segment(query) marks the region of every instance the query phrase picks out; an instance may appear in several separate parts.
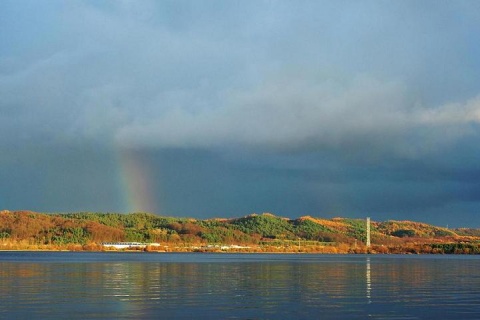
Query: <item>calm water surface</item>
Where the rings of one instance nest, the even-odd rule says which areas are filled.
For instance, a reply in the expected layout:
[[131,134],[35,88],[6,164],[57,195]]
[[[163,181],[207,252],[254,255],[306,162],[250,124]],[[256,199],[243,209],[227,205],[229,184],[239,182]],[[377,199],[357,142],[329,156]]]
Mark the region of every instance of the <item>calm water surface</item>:
[[480,319],[480,256],[414,256],[318,255],[222,254],[128,253],[11,252],[0,252],[0,319],[100,318],[117,319],[224,319],[228,318],[251,319]]

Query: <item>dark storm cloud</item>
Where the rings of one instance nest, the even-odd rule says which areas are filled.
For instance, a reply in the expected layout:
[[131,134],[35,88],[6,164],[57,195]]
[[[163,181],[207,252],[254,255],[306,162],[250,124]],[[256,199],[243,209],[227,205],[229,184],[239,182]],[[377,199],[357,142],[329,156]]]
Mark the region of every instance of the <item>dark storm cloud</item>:
[[91,145],[68,144],[68,145],[57,144],[49,146],[43,145],[22,144],[11,148],[2,146],[2,155],[0,159],[0,191],[2,207],[12,210],[28,209],[42,212],[63,211],[102,211],[107,212],[124,210],[123,203],[121,185],[118,185],[118,167],[110,149],[98,148]]
[[[479,170],[480,76],[480,5],[475,1],[441,2],[427,1],[379,2],[309,2],[271,1],[233,2],[77,1],[40,3],[36,1],[3,1],[0,5],[0,112],[0,137],[2,173],[2,203],[9,208],[25,206],[47,210],[78,210],[83,202],[88,210],[127,210],[116,187],[115,151],[133,148],[161,168],[153,172],[164,185],[157,194],[168,214],[197,215],[236,215],[259,211],[273,211],[285,215],[375,215],[379,218],[407,218],[454,221],[459,213],[479,224],[478,174]],[[65,180],[77,180],[79,191],[54,189]],[[103,188],[103,198],[85,186],[88,179]],[[46,184],[28,183],[30,175]],[[50,155],[55,149],[65,154],[64,158]],[[44,197],[50,189],[57,190],[54,196]]]

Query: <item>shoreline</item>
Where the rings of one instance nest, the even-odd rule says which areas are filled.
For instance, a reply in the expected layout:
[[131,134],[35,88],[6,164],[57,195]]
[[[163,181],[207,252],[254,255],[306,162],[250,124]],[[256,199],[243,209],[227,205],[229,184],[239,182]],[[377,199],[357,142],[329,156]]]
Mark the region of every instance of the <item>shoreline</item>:
[[280,251],[197,251],[193,250],[189,251],[157,251],[135,250],[76,250],[54,249],[50,250],[46,249],[14,249],[10,250],[0,249],[0,253],[7,252],[38,252],[44,253],[53,252],[76,253],[139,253],[150,254],[154,253],[159,254],[182,253],[205,254],[260,254],[258,255],[267,254],[273,254],[277,255],[288,254],[305,255],[303,254],[320,255],[377,255],[381,256],[392,255],[446,255],[455,255],[459,256],[468,255],[474,256],[480,254],[468,253],[422,253],[400,252],[391,253],[373,252],[334,252],[290,251],[278,252]]

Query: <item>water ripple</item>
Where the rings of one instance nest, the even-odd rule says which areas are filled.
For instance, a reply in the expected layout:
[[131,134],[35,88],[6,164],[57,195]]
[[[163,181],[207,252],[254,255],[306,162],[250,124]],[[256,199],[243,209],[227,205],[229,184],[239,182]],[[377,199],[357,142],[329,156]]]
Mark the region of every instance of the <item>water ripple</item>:
[[480,259],[473,257],[420,257],[388,256],[254,255],[222,255],[202,254],[192,255],[144,254],[68,255],[69,259],[61,259],[54,253],[46,253],[53,255],[50,262],[42,255],[38,262],[30,255],[13,262],[0,254],[0,318],[83,318],[126,318],[133,319],[168,318],[182,319],[201,318],[215,318],[268,319],[277,318],[316,319],[420,319],[441,318],[480,319]]

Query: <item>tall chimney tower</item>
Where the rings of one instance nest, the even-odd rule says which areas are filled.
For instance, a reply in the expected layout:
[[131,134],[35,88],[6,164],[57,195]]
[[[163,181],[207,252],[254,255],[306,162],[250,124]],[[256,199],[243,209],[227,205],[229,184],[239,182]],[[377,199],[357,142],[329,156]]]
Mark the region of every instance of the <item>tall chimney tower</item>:
[[369,247],[370,247],[371,243],[370,228],[370,217],[367,217],[366,220],[366,246]]

